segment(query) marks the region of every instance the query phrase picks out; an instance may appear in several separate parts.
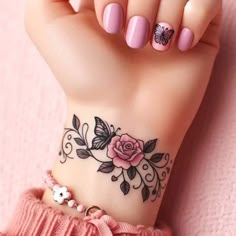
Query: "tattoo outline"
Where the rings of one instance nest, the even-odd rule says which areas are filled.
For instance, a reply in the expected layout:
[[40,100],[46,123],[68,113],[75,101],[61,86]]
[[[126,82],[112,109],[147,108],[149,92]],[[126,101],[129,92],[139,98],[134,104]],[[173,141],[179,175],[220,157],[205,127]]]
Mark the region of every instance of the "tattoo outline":
[[[141,193],[143,202],[147,201],[150,198],[153,203],[159,197],[167,185],[163,183],[170,171],[172,162],[169,153],[164,153],[154,152],[157,145],[157,139],[150,140],[145,143],[141,140],[134,138],[127,133],[119,135],[120,128],[116,129],[113,125],[110,125],[105,121],[98,117],[95,117],[95,125],[94,132],[95,136],[92,140],[92,144],[90,147],[87,136],[89,128],[88,123],[81,124],[79,118],[74,114],[72,122],[72,128],[65,128],[65,133],[62,140],[62,149],[58,154],[64,158],[60,161],[63,165],[68,159],[75,159],[71,154],[74,150],[78,158],[83,159],[92,158],[99,163],[99,167],[97,171],[106,174],[111,174],[115,169],[121,172],[117,175],[113,174],[111,177],[111,182],[117,182],[121,178],[120,189],[124,195],[128,194],[132,188],[135,190],[141,189]],[[106,150],[107,161],[102,161],[94,155],[94,151],[107,149]],[[140,183],[131,185],[132,180],[139,178]]]

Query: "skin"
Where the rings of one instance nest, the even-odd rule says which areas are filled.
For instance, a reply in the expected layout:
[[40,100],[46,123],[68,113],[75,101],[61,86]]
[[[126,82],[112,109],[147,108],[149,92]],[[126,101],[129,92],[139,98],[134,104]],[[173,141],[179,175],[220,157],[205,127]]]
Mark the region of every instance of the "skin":
[[[71,127],[73,114],[78,115],[82,123],[87,122],[90,127],[89,138],[93,136],[94,122],[94,116],[99,116],[117,127],[121,127],[123,132],[145,141],[155,138],[159,139],[158,150],[170,153],[173,162],[184,137],[193,120],[200,105],[208,84],[219,46],[220,19],[221,1],[211,0],[192,0],[184,11],[185,2],[178,0],[182,7],[174,7],[168,14],[162,2],[149,1],[140,1],[136,5],[129,1],[115,1],[123,4],[128,19],[132,15],[144,15],[152,22],[150,28],[158,21],[168,21],[178,29],[189,26],[195,35],[192,49],[184,53],[179,51],[176,46],[177,34],[173,40],[170,49],[166,52],[157,52],[151,46],[151,39],[143,50],[135,50],[128,47],[124,38],[125,31],[115,35],[108,35],[102,27],[102,13],[106,4],[112,2],[107,0],[82,1],[79,13],[74,12],[67,1],[33,0],[28,0],[26,7],[26,28],[32,40],[48,64],[67,95],[68,107],[68,116],[64,127]],[[163,196],[153,203],[149,202],[144,204],[140,199],[140,195],[133,192],[126,196],[122,195],[118,186],[110,181],[107,175],[97,173],[98,165],[94,160],[70,160],[62,165],[57,159],[53,168],[53,174],[59,183],[66,185],[72,190],[74,198],[88,206],[97,205],[104,209],[118,221],[125,221],[133,224],[154,225]],[[72,215],[83,216],[65,206],[59,206],[53,201],[51,192],[46,190],[43,198],[44,202]],[[147,2],[152,6],[152,11],[146,6]]]

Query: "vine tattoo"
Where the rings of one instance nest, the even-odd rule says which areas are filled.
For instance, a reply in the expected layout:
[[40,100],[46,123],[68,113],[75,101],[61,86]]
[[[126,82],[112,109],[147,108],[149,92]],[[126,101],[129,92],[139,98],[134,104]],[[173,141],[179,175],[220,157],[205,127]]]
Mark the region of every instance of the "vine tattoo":
[[[95,117],[95,125],[94,132],[95,136],[92,140],[90,146],[87,136],[89,129],[89,125],[86,123],[82,124],[77,116],[74,114],[72,122],[72,128],[66,128],[62,141],[62,148],[59,154],[62,159],[59,161],[63,164],[69,159],[75,159],[72,154],[75,152],[76,158],[83,159],[93,158],[97,162],[99,163],[99,167],[97,171],[106,174],[114,173],[111,177],[111,182],[120,182],[120,189],[125,196],[130,192],[132,188],[135,190],[140,190],[143,202],[147,201],[149,199],[154,202],[157,198],[161,197],[162,192],[166,186],[165,180],[170,171],[172,162],[169,153],[164,153],[154,152],[157,145],[157,139],[150,140],[145,143],[144,141],[134,138],[128,134],[118,134],[122,130],[119,128],[115,129],[114,125],[110,125],[105,121],[98,117]],[[100,160],[96,154],[99,150],[105,150],[107,161]],[[135,184],[132,183],[136,180]]]

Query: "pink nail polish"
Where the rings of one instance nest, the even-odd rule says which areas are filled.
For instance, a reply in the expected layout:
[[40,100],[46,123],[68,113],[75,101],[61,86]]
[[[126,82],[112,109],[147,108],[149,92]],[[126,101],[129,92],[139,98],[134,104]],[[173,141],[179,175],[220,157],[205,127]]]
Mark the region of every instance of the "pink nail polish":
[[121,5],[116,3],[112,3],[107,5],[104,11],[103,18],[103,25],[106,32],[111,34],[115,34],[120,32],[123,26],[124,20],[124,14],[123,9]]
[[171,42],[171,40],[173,36],[175,31],[174,31],[172,26],[166,23],[157,23],[154,30],[153,42],[152,44],[153,48],[159,51],[164,51],[168,50]]
[[184,52],[185,51],[189,50],[192,46],[194,38],[194,36],[193,32],[189,29],[187,28],[183,28],[180,34],[178,41],[178,46],[179,50]]
[[146,44],[148,40],[149,33],[150,27],[149,21],[144,17],[140,16],[133,16],[129,21],[126,36],[126,41],[129,47],[134,48],[143,48]]

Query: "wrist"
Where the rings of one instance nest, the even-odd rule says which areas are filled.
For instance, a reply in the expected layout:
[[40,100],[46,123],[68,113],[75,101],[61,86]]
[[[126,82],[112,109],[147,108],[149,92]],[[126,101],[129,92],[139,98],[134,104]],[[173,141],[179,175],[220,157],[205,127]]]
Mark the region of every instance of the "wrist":
[[[125,221],[135,225],[142,224],[147,226],[154,225],[168,179],[175,155],[177,151],[168,138],[163,134],[165,129],[154,122],[144,123],[132,111],[128,117],[128,112],[126,107],[121,109],[102,106],[85,106],[69,101],[68,106],[68,117],[65,126],[64,136],[63,136],[59,158],[56,162],[52,172],[54,176],[62,186],[67,186],[73,194],[73,198],[87,206],[95,205],[98,206],[119,221]],[[137,149],[133,150],[139,157],[144,151],[145,144],[149,141],[153,141],[151,149],[142,155],[141,159],[130,158],[125,162],[121,162],[124,155],[120,153],[120,158],[115,162],[108,150],[111,140],[104,144],[104,150],[93,148],[93,140],[97,136],[94,131],[96,126],[96,120],[96,116],[109,126],[111,132],[115,132],[115,136],[121,138],[125,135],[131,139],[129,141],[137,140]],[[45,190],[43,201],[71,215],[77,215],[77,212],[65,206],[58,205],[53,201],[52,194],[49,190]],[[147,162],[156,153],[156,163]],[[85,150],[85,156],[78,155],[77,149]],[[109,162],[110,166],[103,165]],[[155,169],[155,165],[161,167]],[[83,146],[81,142],[87,143]],[[76,138],[81,140],[76,142]],[[121,151],[118,149],[116,154]]]

